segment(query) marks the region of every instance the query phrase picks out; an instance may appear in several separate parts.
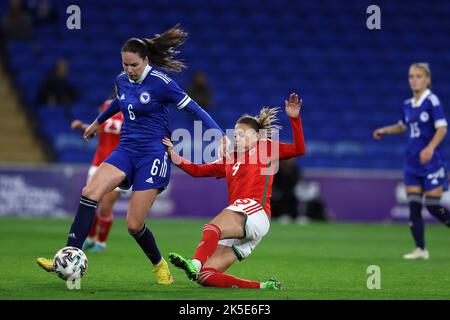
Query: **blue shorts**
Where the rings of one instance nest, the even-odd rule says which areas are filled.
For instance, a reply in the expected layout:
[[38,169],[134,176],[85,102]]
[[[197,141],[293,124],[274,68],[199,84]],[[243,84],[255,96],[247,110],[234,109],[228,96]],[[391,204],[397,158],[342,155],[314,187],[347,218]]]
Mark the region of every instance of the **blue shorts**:
[[426,192],[434,189],[442,185],[443,190],[448,190],[448,183],[447,172],[445,168],[441,167],[440,169],[434,172],[430,172],[424,175],[415,175],[411,173],[405,172],[404,175],[404,184],[407,186],[418,186],[422,187],[423,191]]
[[171,164],[171,160],[166,151],[142,156],[136,156],[125,150],[119,147],[110,154],[110,155],[104,162],[108,163],[123,171],[126,175],[126,179],[122,183],[119,188],[127,190],[132,186],[132,190],[136,191],[153,189],[157,189],[161,192],[166,188],[170,180]]

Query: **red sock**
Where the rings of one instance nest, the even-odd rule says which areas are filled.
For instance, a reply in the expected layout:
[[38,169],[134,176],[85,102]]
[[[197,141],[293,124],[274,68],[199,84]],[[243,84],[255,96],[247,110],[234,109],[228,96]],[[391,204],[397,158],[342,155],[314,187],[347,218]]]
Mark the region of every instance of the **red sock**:
[[98,210],[95,215],[93,220],[91,229],[89,235],[88,233],[88,238],[92,238],[91,239],[95,238],[97,234],[98,216]]
[[198,277],[197,282],[203,286],[208,286],[226,288],[241,288],[260,289],[260,282],[243,279],[238,278],[234,276],[222,273],[218,273],[215,268],[202,268]]
[[203,227],[203,234],[202,239],[197,248],[194,255],[194,259],[199,260],[203,265],[209,257],[213,255],[218,245],[218,242],[220,238],[221,231],[216,225],[212,224],[205,224]]
[[112,212],[108,213],[104,212],[100,214],[99,213],[98,220],[98,242],[102,242],[102,243],[106,242],[107,239],[112,225],[114,216]]

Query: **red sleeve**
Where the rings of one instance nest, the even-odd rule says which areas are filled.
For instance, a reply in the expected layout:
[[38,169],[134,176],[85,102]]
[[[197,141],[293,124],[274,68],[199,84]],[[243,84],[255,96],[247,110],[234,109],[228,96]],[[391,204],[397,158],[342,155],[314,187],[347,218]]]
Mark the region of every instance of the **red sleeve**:
[[112,101],[113,100],[108,99],[107,101],[106,99],[100,109],[100,113],[104,111],[105,111]]
[[[294,140],[292,144],[277,142],[272,142],[271,148],[272,150],[272,155],[276,158],[283,160],[288,159],[293,157],[305,155],[306,151],[306,148],[304,139],[301,118],[300,116],[296,118],[290,118],[290,120],[292,127],[293,140]],[[273,152],[276,147],[278,147],[278,152]],[[276,143],[278,145],[273,145]],[[278,157],[275,155],[278,154]]]
[[226,176],[225,169],[225,163],[221,160],[214,162],[201,165],[193,163],[174,153],[170,156],[172,157],[172,162],[185,172],[194,177],[211,177],[222,178]]

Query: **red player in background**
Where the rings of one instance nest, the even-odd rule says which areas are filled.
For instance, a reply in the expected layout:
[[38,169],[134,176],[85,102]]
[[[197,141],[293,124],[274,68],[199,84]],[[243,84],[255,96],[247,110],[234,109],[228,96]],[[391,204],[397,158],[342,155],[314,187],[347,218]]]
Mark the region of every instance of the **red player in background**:
[[[93,223],[92,228],[83,246],[83,250],[90,249],[93,251],[102,252],[106,249],[106,241],[113,222],[113,205],[124,191],[118,188],[107,194],[102,198]],[[119,144],[121,128],[123,123],[123,116],[120,111],[102,124],[98,133],[98,145],[92,162],[88,172],[88,182],[95,173],[98,167],[111,153]],[[71,125],[72,129],[78,129],[84,132],[89,125],[79,120],[74,120]],[[106,100],[101,108],[100,112],[102,112],[108,107],[112,100]]]

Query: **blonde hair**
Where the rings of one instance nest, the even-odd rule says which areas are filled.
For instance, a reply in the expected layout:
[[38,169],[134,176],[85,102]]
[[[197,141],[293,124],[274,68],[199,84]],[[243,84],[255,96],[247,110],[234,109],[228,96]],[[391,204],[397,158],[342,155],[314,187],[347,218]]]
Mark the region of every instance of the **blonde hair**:
[[260,138],[267,138],[267,139],[271,138],[273,132],[282,128],[280,125],[276,124],[279,120],[277,116],[281,108],[277,107],[272,108],[268,107],[263,107],[257,116],[253,116],[246,114],[242,115],[238,120],[237,123],[240,123],[248,125],[257,132],[261,133],[260,134]]
[[423,70],[428,77],[430,78],[430,82],[427,87],[429,89],[431,89],[432,86],[431,81],[431,71],[429,63],[425,62],[415,62],[410,65],[410,69],[414,67],[414,68],[418,68]]

